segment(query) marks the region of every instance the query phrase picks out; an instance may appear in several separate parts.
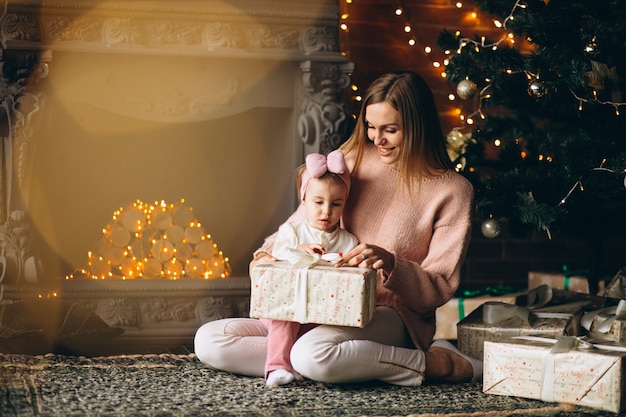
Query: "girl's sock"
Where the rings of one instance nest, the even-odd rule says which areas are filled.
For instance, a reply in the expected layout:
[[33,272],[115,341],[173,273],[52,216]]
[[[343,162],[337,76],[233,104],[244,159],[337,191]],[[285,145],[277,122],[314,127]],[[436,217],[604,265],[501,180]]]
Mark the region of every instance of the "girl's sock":
[[282,369],[277,369],[270,372],[269,373],[266,379],[266,386],[279,386],[287,384],[295,380],[295,376],[290,372],[286,370]]

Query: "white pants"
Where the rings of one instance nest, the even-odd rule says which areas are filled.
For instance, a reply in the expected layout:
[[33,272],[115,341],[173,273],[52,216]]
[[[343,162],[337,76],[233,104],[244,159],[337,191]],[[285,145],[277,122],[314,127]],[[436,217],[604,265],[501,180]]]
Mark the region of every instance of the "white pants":
[[[420,386],[424,380],[425,362],[424,352],[418,349],[408,348],[411,344],[408,334],[400,318],[394,310],[387,307],[378,307],[371,322],[364,328],[329,326],[318,326],[301,336],[295,343],[291,352],[291,361],[294,369],[304,377],[321,382],[334,383],[360,382],[370,380],[379,380],[398,385],[409,386]],[[195,353],[200,361],[214,368],[239,374],[263,377],[266,354],[266,341],[267,329],[261,320],[246,318],[232,318],[209,322],[201,326],[195,334]]]

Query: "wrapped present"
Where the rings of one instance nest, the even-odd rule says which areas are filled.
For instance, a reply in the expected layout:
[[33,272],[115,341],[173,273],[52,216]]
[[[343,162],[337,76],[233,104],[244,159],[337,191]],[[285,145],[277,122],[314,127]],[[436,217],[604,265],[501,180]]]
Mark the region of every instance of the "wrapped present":
[[622,299],[617,305],[587,312],[583,316],[581,320],[581,326],[586,329],[589,337],[594,340],[613,341],[626,344],[626,300]]
[[605,287],[603,295],[606,297],[622,299],[626,299],[626,267],[620,270],[611,280]]
[[[581,293],[589,294],[590,290],[589,281],[587,276],[570,273],[566,271],[563,273],[556,273],[546,272],[530,271],[528,274],[528,289],[530,290],[545,284],[551,287],[551,288]],[[604,290],[604,282],[599,282],[600,289],[598,294],[601,294]]]
[[376,271],[366,268],[345,267],[337,268],[333,266],[315,264],[310,266],[294,265],[287,261],[258,264],[252,271],[251,284],[250,317],[323,324],[358,327],[363,327],[370,321],[375,309]]
[[457,340],[457,323],[483,304],[488,301],[495,301],[512,304],[515,304],[520,296],[519,293],[510,293],[512,294],[494,295],[482,295],[471,297],[455,297],[440,307],[436,311],[436,331],[434,337],[435,340],[443,339],[444,340]]
[[460,351],[469,356],[478,359],[483,359],[483,346],[486,341],[499,341],[513,336],[534,335],[554,336],[565,335],[581,335],[580,320],[585,308],[591,303],[583,300],[561,305],[557,305],[538,308],[530,308],[523,306],[494,302],[487,302],[457,324],[458,339],[457,343]]
[[624,394],[625,382],[624,377],[626,346],[608,342],[593,344],[575,337],[550,338],[525,336],[507,339],[495,342],[485,341],[483,385],[483,393],[530,398],[548,402],[574,404],[618,413],[623,409],[626,398]]

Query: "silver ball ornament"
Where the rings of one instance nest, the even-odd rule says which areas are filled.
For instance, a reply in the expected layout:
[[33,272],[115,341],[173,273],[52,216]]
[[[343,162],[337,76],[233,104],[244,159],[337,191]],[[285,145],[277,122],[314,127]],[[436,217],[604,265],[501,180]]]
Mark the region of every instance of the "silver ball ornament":
[[528,89],[528,94],[534,97],[539,98],[540,98],[548,94],[548,90],[544,82],[540,80],[536,79],[529,84]]
[[591,59],[599,58],[600,52],[597,41],[597,38],[594,36],[590,41],[584,48],[584,52],[585,56]]
[[501,226],[499,222],[492,218],[490,218],[483,221],[481,225],[481,231],[483,235],[487,238],[495,238],[501,234]]
[[460,98],[464,99],[468,99],[472,97],[476,94],[478,90],[477,85],[472,81],[467,79],[460,82],[457,86],[457,93]]

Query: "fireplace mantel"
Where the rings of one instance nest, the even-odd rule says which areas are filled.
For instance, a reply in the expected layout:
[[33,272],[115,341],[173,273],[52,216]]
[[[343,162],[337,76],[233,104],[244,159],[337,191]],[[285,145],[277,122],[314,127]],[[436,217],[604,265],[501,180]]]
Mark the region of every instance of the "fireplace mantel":
[[256,1],[252,0],[210,1],[94,1],[59,0],[38,2],[10,2],[2,20],[2,42],[6,49],[48,49],[91,52],[144,54],[191,55],[250,59],[269,59],[302,61],[309,59],[330,62],[345,62],[345,58],[338,53],[337,36],[337,3],[328,0],[300,1]]

